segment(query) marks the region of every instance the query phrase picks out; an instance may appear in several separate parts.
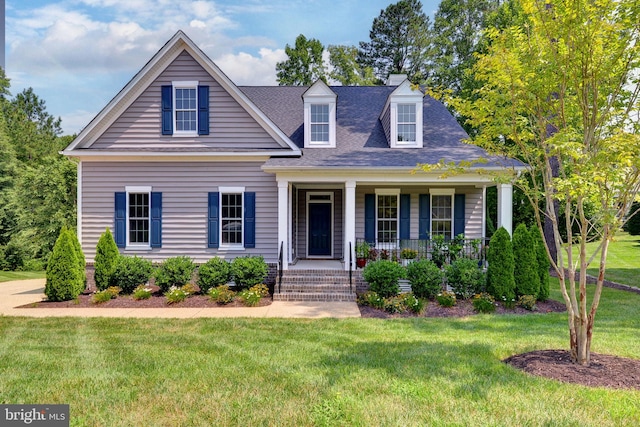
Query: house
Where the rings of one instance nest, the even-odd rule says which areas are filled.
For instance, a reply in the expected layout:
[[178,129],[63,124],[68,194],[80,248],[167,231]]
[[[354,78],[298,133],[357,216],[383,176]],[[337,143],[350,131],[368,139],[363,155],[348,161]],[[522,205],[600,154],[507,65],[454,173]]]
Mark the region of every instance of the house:
[[[88,262],[92,263],[98,238],[107,227],[111,228],[122,254],[138,255],[156,261],[183,254],[201,263],[216,255],[230,259],[238,256],[261,255],[273,266],[282,255],[284,271],[299,260],[329,259],[343,261],[345,271],[353,267],[355,241],[365,238],[374,244],[391,243],[405,239],[425,239],[438,233],[450,237],[461,233],[470,238],[484,238],[486,188],[495,185],[490,178],[471,172],[442,179],[439,173],[413,172],[417,164],[488,158],[482,149],[462,142],[467,135],[444,106],[410,85],[404,76],[392,76],[387,87],[330,87],[320,80],[309,87],[238,87],[182,32],[178,31],[66,148],[63,153],[78,160],[78,235]],[[511,185],[499,185],[499,224],[511,229]],[[489,158],[483,169],[504,170],[505,160]],[[505,166],[519,166],[515,161]]]

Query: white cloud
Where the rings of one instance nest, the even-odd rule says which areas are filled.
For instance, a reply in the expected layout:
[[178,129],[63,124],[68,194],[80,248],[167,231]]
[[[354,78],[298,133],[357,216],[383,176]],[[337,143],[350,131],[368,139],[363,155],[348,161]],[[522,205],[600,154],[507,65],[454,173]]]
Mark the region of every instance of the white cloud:
[[259,57],[253,56],[247,53],[241,52],[237,54],[227,54],[213,60],[231,79],[236,85],[263,85],[268,86],[277,84],[276,75],[276,63],[285,60],[287,56],[283,49],[271,50],[273,49],[262,48],[259,52]]

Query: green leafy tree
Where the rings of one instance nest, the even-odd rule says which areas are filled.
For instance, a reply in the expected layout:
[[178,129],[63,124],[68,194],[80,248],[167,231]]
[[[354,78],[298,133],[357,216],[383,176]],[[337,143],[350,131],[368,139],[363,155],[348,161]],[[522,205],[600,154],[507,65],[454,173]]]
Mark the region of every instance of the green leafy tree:
[[77,298],[84,286],[82,274],[79,268],[80,261],[76,255],[76,250],[70,234],[67,229],[62,229],[55,244],[47,267],[46,274],[45,294],[50,301],[64,301]]
[[96,286],[99,290],[107,289],[109,286],[110,279],[115,269],[115,266],[120,255],[117,245],[109,228],[108,228],[101,234],[96,247],[96,253],[94,259],[94,279]]
[[537,297],[540,289],[540,279],[537,268],[537,262],[536,249],[530,233],[525,224],[519,224],[514,231],[512,240],[515,264],[514,271],[514,276],[516,288],[516,296],[528,295],[532,295]]
[[307,86],[312,84],[319,79],[326,80],[326,72],[323,60],[324,47],[321,42],[316,39],[307,39],[304,35],[300,34],[296,39],[294,47],[287,44],[285,49],[288,59],[276,64],[277,80],[279,85],[303,86]]
[[487,258],[488,263],[487,274],[487,292],[498,300],[505,300],[509,301],[515,298],[515,282],[514,275],[515,263],[511,238],[508,232],[504,227],[500,227],[494,234],[490,240]]
[[537,227],[534,227],[529,230],[534,244],[536,253],[537,269],[539,280],[539,284],[538,301],[545,301],[548,299],[550,290],[550,273],[549,275],[550,264],[541,232]]
[[[487,30],[488,48],[473,67],[474,77],[483,84],[475,93],[477,100],[449,100],[451,104],[479,130],[473,142],[493,154],[523,159],[529,166],[520,177],[515,172],[510,180],[522,189],[530,200],[535,212],[537,226],[542,230],[544,219],[549,218],[551,239],[545,239],[547,254],[557,253],[557,258],[550,256],[550,262],[559,279],[561,292],[567,308],[571,356],[575,363],[588,366],[595,317],[602,293],[609,243],[625,220],[625,216],[640,187],[640,124],[637,119],[640,89],[637,74],[640,64],[640,4],[634,0],[603,0],[596,2],[588,0],[550,1],[522,0],[522,23],[503,30],[491,29]],[[587,269],[593,260],[599,262],[595,289],[587,295]],[[593,252],[588,252],[589,233],[598,228],[598,244]],[[563,204],[565,216],[561,216],[557,203]]]
[[375,78],[372,67],[363,67],[358,61],[358,48],[354,46],[336,45],[330,45],[328,49],[331,68],[329,75],[330,78],[339,82],[344,86],[361,86],[374,85],[380,82]]
[[430,41],[429,36],[429,19],[422,9],[422,3],[418,0],[402,0],[381,11],[378,17],[374,19],[369,35],[370,40],[366,42],[360,42],[358,62],[364,67],[371,67],[376,77],[382,81],[386,80],[390,74],[407,74],[411,81],[416,82],[422,80],[421,72],[424,68]]

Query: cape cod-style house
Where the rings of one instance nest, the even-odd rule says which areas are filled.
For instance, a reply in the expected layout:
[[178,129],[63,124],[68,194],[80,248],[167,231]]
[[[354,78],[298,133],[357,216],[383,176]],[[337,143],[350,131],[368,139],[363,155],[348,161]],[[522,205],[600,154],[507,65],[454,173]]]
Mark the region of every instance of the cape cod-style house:
[[[496,185],[490,178],[472,172],[441,179],[439,171],[412,173],[417,165],[487,158],[485,151],[461,141],[468,136],[444,106],[411,85],[403,76],[391,76],[388,86],[366,87],[329,86],[320,80],[309,87],[238,87],[182,32],[178,31],[62,152],[78,160],[78,234],[89,265],[93,260],[99,235],[110,227],[122,254],[138,255],[158,262],[172,256],[187,255],[200,264],[215,256],[227,258],[261,254],[272,267],[278,264],[285,273],[297,263],[313,270],[313,260],[333,260],[344,272],[355,268],[355,242],[365,239],[374,247],[396,248],[400,241],[423,240],[439,234],[450,238],[461,233],[472,239],[484,238],[486,187]],[[511,230],[511,185],[499,185],[499,225]],[[490,158],[481,168],[500,170],[506,163]]]

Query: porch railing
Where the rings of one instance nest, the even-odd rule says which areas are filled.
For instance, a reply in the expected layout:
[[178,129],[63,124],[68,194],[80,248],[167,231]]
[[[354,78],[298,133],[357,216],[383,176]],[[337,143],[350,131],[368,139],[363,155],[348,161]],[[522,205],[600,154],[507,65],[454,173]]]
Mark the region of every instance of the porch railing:
[[489,239],[473,239],[457,237],[453,239],[410,239],[382,240],[356,239],[356,260],[361,260],[357,263],[362,266],[362,258],[371,261],[386,259],[399,262],[404,259],[430,259],[438,265],[448,264],[458,258],[464,257],[478,260],[480,265],[485,265]]
[[349,245],[349,278],[350,292],[353,292],[352,288],[352,284],[353,264],[353,252],[352,243],[350,240]]
[[281,290],[281,286],[283,274],[283,243],[285,242],[281,242],[279,253],[278,262],[278,291],[280,294]]

